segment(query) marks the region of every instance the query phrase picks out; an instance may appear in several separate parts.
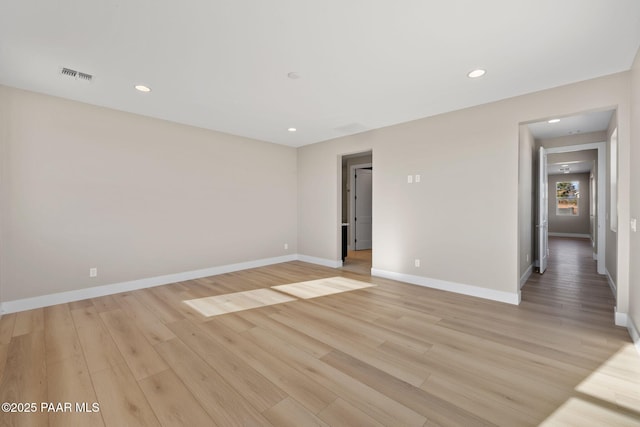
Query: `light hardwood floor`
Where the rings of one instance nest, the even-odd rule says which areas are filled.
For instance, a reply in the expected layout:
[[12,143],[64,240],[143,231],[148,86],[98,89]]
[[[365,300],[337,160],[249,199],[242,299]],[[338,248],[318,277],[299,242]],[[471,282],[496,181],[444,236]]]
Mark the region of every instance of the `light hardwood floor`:
[[[589,248],[579,241],[552,239],[550,269],[543,275],[534,275],[524,288],[522,305],[513,306],[297,262],[283,264],[8,315],[0,317],[0,402],[98,402],[99,413],[68,413],[0,414],[0,425],[42,426],[133,426],[144,425],[187,426],[380,426],[490,425],[513,426],[536,425],[640,425],[640,360],[625,329],[613,326],[613,298],[605,280],[596,274]],[[378,286],[310,299],[304,299],[207,318],[192,309],[182,301],[335,276],[373,282]]]
[[347,256],[343,262],[343,267],[340,269],[343,271],[348,271],[354,273],[366,275],[370,275],[372,264],[372,250],[359,250],[357,251],[348,251]]

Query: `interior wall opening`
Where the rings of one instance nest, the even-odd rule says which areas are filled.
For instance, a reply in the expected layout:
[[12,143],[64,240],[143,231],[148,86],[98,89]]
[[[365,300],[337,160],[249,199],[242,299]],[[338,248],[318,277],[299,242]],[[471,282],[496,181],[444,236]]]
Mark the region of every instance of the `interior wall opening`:
[[[529,193],[531,197],[532,214],[520,216],[520,220],[529,218],[531,222],[531,242],[522,241],[520,251],[531,250],[534,254],[528,276],[521,278],[520,285],[549,286],[548,293],[563,298],[568,294],[577,301],[584,297],[580,292],[589,292],[593,288],[592,284],[598,282],[601,287],[611,287],[615,299],[616,292],[607,277],[611,249],[616,246],[608,232],[607,206],[609,202],[608,181],[608,142],[611,131],[615,129],[617,120],[615,110],[604,110],[567,117],[554,118],[526,125],[526,130],[521,130],[521,161],[523,157],[522,149],[530,150],[531,168]],[[545,274],[544,264],[548,260],[553,268]],[[608,292],[597,291],[598,298],[604,298]],[[529,136],[529,141],[523,144],[522,135]],[[531,276],[531,271],[536,269],[541,273]],[[523,301],[527,293],[523,291]],[[526,267],[521,264],[521,271]]]
[[343,269],[363,274],[370,275],[373,252],[373,160],[372,151],[368,151],[342,156],[342,198],[341,221],[342,232],[341,247]]

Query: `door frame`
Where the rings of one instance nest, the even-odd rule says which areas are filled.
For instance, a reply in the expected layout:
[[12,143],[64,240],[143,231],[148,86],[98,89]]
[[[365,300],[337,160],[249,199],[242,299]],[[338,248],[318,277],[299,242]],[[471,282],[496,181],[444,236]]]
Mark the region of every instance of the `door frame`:
[[606,275],[606,203],[608,196],[606,185],[606,179],[608,170],[606,160],[606,150],[607,144],[604,140],[603,142],[591,143],[576,145],[559,147],[545,148],[547,154],[563,153],[597,149],[597,170],[598,174],[597,185],[597,254],[596,258],[597,262],[597,270],[598,274]]
[[539,147],[538,162],[538,190],[537,199],[538,211],[536,225],[538,232],[537,240],[538,244],[538,271],[541,275],[545,272],[549,255],[548,239],[549,231],[548,221],[549,217],[548,211],[549,207],[548,192],[549,194],[548,183],[548,151],[543,146]]
[[[355,226],[354,228],[355,220],[355,169],[372,168],[374,164],[370,163],[354,164],[350,166],[349,175],[349,196],[348,200],[349,222],[349,235],[348,248],[351,250],[355,250]],[[372,170],[372,176],[373,174],[373,168]]]

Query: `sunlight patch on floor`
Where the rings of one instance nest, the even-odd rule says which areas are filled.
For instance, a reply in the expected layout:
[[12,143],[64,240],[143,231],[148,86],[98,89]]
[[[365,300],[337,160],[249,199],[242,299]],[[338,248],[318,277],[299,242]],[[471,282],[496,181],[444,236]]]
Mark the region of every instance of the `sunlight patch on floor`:
[[371,287],[375,285],[341,277],[333,277],[324,279],[274,286],[270,289],[264,288],[234,293],[187,300],[183,302],[204,316],[208,317],[283,303],[295,301],[299,298],[306,299],[330,295]]
[[568,400],[540,425],[545,427],[556,426],[579,426],[583,427],[592,426],[596,427],[609,426],[638,426],[639,419],[630,415],[617,412],[613,409],[577,397],[573,397]]
[[640,380],[640,360],[633,344],[624,346],[584,380],[575,389],[575,395],[571,397],[540,425],[544,426],[640,426],[640,390],[637,385]]
[[640,410],[640,389],[637,384],[640,383],[640,360],[634,347],[632,344],[625,346],[576,387],[576,390],[587,395],[636,411]]
[[183,302],[203,315],[208,317],[276,304],[293,301],[297,299],[284,294],[268,289],[256,289],[254,290],[208,297],[183,301]]
[[295,296],[302,299],[306,299],[335,294],[353,290],[376,286],[372,284],[341,277],[334,277],[332,278],[323,279],[284,285],[274,286],[273,289]]

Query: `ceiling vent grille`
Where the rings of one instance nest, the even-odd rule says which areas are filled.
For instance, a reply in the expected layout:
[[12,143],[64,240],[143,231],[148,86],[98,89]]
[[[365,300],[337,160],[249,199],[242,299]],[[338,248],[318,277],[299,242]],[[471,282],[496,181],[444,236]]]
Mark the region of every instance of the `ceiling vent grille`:
[[77,79],[87,81],[91,81],[93,77],[92,75],[80,72],[78,72],[78,74]]
[[91,82],[93,78],[93,76],[92,75],[75,70],[67,68],[62,68],[59,73],[65,76],[71,77],[81,81],[87,82]]
[[62,68],[61,73],[63,75],[76,78],[75,77],[77,76],[78,72],[74,70],[66,68]]
[[369,130],[367,127],[359,123],[354,122],[345,125],[334,128],[337,131],[346,134],[354,134],[363,132]]

